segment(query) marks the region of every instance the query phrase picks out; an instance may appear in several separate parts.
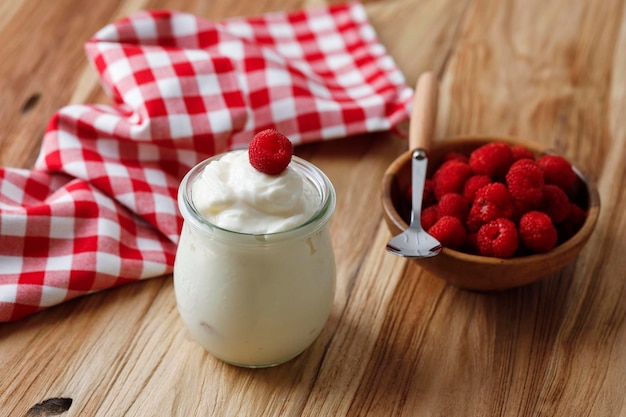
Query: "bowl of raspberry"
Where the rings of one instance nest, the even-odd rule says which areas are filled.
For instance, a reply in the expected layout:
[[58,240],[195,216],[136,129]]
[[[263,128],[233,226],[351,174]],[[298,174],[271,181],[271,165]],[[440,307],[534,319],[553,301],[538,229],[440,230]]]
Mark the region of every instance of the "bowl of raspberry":
[[[581,251],[594,230],[600,210],[600,199],[596,188],[570,161],[531,141],[508,137],[458,137],[436,142],[429,152],[429,163],[421,214],[422,226],[445,246],[442,253],[436,257],[413,260],[426,270],[451,284],[464,289],[481,291],[504,290],[529,284],[556,273],[573,260]],[[395,235],[408,227],[411,207],[410,150],[394,160],[385,173],[382,182],[382,202],[384,218],[391,233]]]

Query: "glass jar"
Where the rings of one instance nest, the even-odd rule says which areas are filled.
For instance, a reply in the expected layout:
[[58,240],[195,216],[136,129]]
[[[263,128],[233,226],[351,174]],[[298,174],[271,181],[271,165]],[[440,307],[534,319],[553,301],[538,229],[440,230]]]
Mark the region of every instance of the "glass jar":
[[293,156],[291,166],[312,184],[319,194],[319,208],[308,221],[287,231],[267,234],[250,234],[231,231],[218,227],[200,215],[194,206],[191,186],[207,165],[222,156],[218,155],[195,166],[183,179],[179,189],[178,202],[184,221],[174,266],[174,286],[177,305],[181,317],[191,336],[211,354],[230,364],[247,367],[266,367],[281,364],[297,356],[313,343],[325,325],[332,307],[335,289],[335,261],[328,228],[328,223],[334,211],[336,200],[334,189],[328,178],[316,167],[303,159]]

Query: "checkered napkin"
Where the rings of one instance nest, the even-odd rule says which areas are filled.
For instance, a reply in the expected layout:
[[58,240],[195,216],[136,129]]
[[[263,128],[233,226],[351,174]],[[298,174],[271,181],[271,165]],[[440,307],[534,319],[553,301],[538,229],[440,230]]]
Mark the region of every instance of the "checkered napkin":
[[71,105],[61,109],[50,120],[34,170],[0,168],[0,321],[12,321],[73,298],[133,281],[171,273],[182,220],[177,210],[176,195],[181,177],[194,165],[211,155],[246,146],[254,132],[274,126],[297,144],[341,137],[364,132],[389,129],[407,117],[412,91],[378,39],[361,5],[354,3],[289,13],[275,13],[248,19],[239,18],[216,23],[178,12],[142,12],[105,27],[84,45],[87,55],[101,77],[102,85],[115,103],[110,105]]

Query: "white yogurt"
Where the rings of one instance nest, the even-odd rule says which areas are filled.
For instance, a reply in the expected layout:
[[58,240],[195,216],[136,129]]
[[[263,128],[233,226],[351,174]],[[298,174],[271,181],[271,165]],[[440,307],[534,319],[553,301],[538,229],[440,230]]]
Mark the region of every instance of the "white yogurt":
[[[335,262],[327,224],[334,211],[335,197],[333,188],[326,176],[310,163],[294,157],[287,172],[275,177],[255,172],[249,173],[235,162],[243,154],[240,150],[208,160],[192,169],[182,182],[179,192],[179,205],[185,219],[174,266],[174,281],[177,304],[182,319],[193,338],[217,358],[239,366],[259,367],[276,365],[295,357],[313,343],[325,325],[333,303],[335,284]],[[236,176],[242,173],[245,178],[241,182]]]

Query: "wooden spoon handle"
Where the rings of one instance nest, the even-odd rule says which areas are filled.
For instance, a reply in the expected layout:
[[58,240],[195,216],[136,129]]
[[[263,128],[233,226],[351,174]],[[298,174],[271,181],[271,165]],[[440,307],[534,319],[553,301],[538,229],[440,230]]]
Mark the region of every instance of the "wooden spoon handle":
[[436,123],[438,103],[438,82],[436,76],[431,72],[426,72],[421,74],[417,81],[413,101],[413,106],[410,118],[409,133],[409,149],[423,148],[427,151],[431,149],[434,137]]

